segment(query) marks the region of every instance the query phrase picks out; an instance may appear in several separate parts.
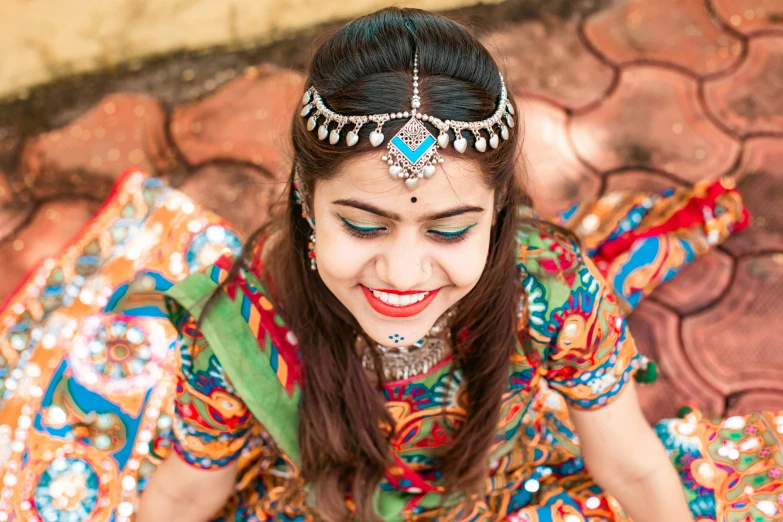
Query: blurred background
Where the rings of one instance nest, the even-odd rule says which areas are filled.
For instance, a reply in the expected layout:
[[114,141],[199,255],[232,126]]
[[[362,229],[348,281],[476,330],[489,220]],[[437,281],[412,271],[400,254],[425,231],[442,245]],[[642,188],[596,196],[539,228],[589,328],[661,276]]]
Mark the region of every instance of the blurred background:
[[[544,215],[583,199],[618,189],[657,190],[725,176],[734,176],[754,219],[752,226],[703,257],[646,300],[631,316],[631,329],[643,351],[660,362],[662,378],[641,392],[649,419],[675,415],[680,407],[693,402],[711,416],[783,407],[783,27],[783,0],[509,0],[505,1],[429,0],[395,4],[443,11],[472,26],[496,56],[522,108],[530,189]],[[14,304],[14,291],[30,271],[63,250],[100,207],[117,176],[129,167],[160,176],[246,233],[264,221],[267,204],[281,192],[288,170],[287,124],[303,90],[303,71],[317,36],[349,19],[390,4],[384,1],[134,0],[3,0],[0,9],[0,299]],[[4,342],[0,357],[0,382],[14,372],[13,346]],[[6,335],[19,325],[6,314]]]

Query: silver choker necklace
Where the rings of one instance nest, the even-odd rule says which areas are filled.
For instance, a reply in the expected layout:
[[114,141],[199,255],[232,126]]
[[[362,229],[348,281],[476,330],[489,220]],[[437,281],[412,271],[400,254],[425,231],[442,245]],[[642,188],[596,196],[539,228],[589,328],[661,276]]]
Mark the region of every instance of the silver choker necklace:
[[441,316],[428,333],[426,337],[411,345],[407,346],[389,347],[377,344],[370,348],[362,336],[357,336],[356,345],[357,349],[362,355],[362,365],[368,371],[375,372],[375,360],[371,351],[375,350],[382,363],[383,375],[385,381],[405,380],[427,372],[441,361],[446,354],[451,343],[451,334],[450,323],[455,313],[452,309]]

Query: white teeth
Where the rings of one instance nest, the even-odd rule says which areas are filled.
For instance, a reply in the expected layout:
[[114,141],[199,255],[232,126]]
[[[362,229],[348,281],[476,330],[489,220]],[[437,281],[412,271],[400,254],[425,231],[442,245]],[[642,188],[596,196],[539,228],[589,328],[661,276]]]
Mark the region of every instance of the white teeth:
[[423,300],[430,292],[426,292],[414,294],[407,294],[403,295],[397,294],[393,294],[371,289],[368,288],[376,298],[392,306],[402,307],[411,305]]

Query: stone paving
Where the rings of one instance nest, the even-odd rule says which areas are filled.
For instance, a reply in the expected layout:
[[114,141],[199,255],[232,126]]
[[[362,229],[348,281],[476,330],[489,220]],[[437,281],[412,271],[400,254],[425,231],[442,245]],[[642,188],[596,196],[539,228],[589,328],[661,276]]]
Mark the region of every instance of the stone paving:
[[[728,175],[734,176],[755,219],[751,227],[687,268],[674,282],[659,289],[630,316],[631,328],[642,351],[658,359],[663,377],[640,392],[650,419],[674,415],[680,406],[691,402],[713,415],[783,407],[783,137],[783,0],[636,0],[611,3],[578,0],[578,8],[510,15],[524,10],[520,1],[465,11],[483,30],[482,38],[498,57],[511,88],[524,107],[527,180],[541,213],[550,213],[580,199],[620,188],[654,189]],[[28,99],[0,105],[0,262],[5,276],[0,281],[0,299],[7,297],[31,267],[62,249],[99,206],[116,176],[129,165],[162,175],[197,200],[249,232],[265,219],[265,208],[284,188],[291,150],[286,138],[291,114],[301,94],[304,80],[301,67],[312,36],[306,35],[285,44],[241,54],[222,53],[204,57],[171,57],[104,80],[85,80],[83,92],[76,83],[33,90]]]

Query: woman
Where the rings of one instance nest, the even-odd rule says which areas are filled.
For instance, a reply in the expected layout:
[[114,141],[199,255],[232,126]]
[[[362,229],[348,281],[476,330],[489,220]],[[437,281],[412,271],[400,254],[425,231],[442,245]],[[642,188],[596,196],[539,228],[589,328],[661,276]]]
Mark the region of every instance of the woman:
[[[660,441],[641,414],[632,377],[645,363],[636,350],[617,299],[572,232],[536,219],[529,211],[529,199],[517,184],[517,107],[488,51],[466,29],[444,17],[418,10],[389,8],[351,22],[326,41],[313,57],[302,110],[293,121],[294,168],[290,198],[278,221],[254,234],[236,264],[228,257],[177,284],[168,294],[171,319],[181,332],[182,371],[178,388],[175,450],[154,475],[142,499],[138,521],[275,520],[548,520],[572,522],[596,518],[641,522],[693,520],[678,476]],[[721,187],[710,202],[730,194]]]

